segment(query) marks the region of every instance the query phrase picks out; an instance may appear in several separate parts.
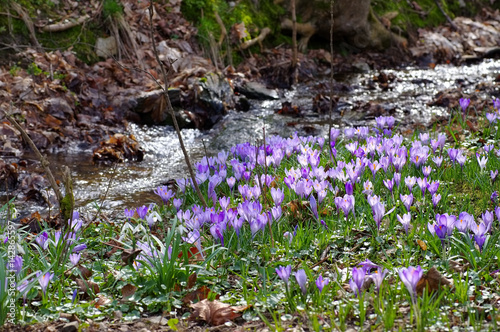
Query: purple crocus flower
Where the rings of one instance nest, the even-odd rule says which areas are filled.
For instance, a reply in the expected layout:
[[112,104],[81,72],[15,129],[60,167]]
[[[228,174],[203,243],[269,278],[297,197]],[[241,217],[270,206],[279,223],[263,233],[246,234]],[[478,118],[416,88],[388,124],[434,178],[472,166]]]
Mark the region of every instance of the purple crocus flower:
[[497,98],[492,100],[493,102],[493,107],[498,110],[500,110],[500,98]]
[[467,158],[463,153],[464,152],[460,151],[456,158],[457,163],[460,165],[463,170],[463,167],[465,163]]
[[284,193],[282,189],[280,188],[271,188],[271,197],[272,197],[275,204],[276,205],[281,205],[284,199]]
[[468,213],[464,211],[460,213],[456,221],[455,222],[455,227],[457,228],[459,232],[466,233],[469,229],[471,224],[475,225],[474,218],[473,216]]
[[48,246],[48,236],[47,232],[44,231],[43,233],[38,236],[35,240],[40,247],[44,250],[46,250]]
[[431,195],[434,195],[437,191],[440,185],[440,182],[438,181],[433,181],[427,184],[427,189]]
[[392,193],[394,184],[392,179],[386,179],[384,180],[383,181],[383,182],[387,189]]
[[404,195],[400,194],[400,198],[404,205],[407,210],[407,212],[410,212],[410,209],[414,199],[413,194],[410,193],[409,195]]
[[405,183],[408,188],[408,189],[411,194],[413,186],[416,184],[416,177],[412,176],[413,177],[406,177],[405,179]]
[[436,193],[432,195],[432,202],[435,209],[437,205],[441,199],[441,195]]
[[299,285],[304,296],[306,295],[307,291],[306,285],[307,281],[307,277],[305,272],[304,269],[300,269],[295,273],[295,277],[297,282]]
[[77,294],[77,290],[76,288],[73,292],[72,297],[72,304],[74,304],[76,300]]
[[428,183],[426,178],[418,178],[417,181],[417,183],[420,188],[422,192],[422,197],[424,197],[425,193],[425,192],[427,188]]
[[124,212],[125,217],[129,220],[134,216],[136,210],[134,209],[129,209],[131,210],[125,209]]
[[353,195],[349,195],[345,194],[343,198],[341,197],[336,197],[335,199],[335,203],[337,207],[337,209],[342,209],[346,218],[352,209],[354,214],[354,208],[355,200]]
[[153,192],[156,194],[161,198],[164,204],[168,204],[169,200],[176,194],[166,186],[160,186]]
[[176,209],[176,211],[179,211],[182,205],[183,201],[182,199],[178,198],[174,198],[173,200],[173,204]]
[[408,235],[408,230],[410,225],[411,219],[411,215],[409,212],[405,214],[401,218],[398,214],[397,217],[398,221],[402,224],[405,230],[406,235]]
[[18,283],[17,289],[20,294],[22,294],[23,298],[23,306],[25,305],[27,293],[28,293],[28,289],[27,289],[29,285],[33,280],[26,280],[26,279],[19,284]]
[[149,209],[146,205],[144,205],[135,209],[140,219],[144,219],[146,216]]
[[319,220],[318,210],[317,203],[316,199],[315,199],[314,195],[311,195],[310,198],[310,206],[314,216],[317,219],[315,220]]
[[493,212],[487,211],[485,211],[481,216],[485,225],[486,225],[487,230],[486,230],[487,232],[490,231],[494,220],[494,216]]
[[498,200],[499,195],[498,191],[495,191],[491,194],[490,199],[492,202],[492,203],[496,205]]
[[493,185],[498,175],[498,170],[493,171],[492,169],[490,172],[490,176],[492,183]]
[[435,164],[437,168],[440,168],[442,164],[443,160],[443,157],[441,156],[434,156],[432,159],[432,160]]
[[77,245],[73,248],[73,252],[77,253],[87,248],[86,244],[79,244],[81,245]]
[[488,160],[489,159],[485,156],[484,156],[480,158],[480,156],[477,152],[476,155],[476,157],[481,170],[482,171],[486,168],[486,164]]
[[399,269],[398,273],[401,280],[408,290],[415,305],[416,303],[416,288],[418,281],[422,278],[423,272],[420,266],[414,267],[410,266],[407,268],[403,268]]
[[382,267],[378,267],[378,269],[372,273],[369,277],[373,280],[374,283],[376,288],[376,292],[379,293],[381,285],[385,276],[387,275],[388,271],[387,269],[383,269]]
[[23,259],[20,255],[16,256],[9,262],[7,270],[14,271],[17,276],[20,272],[21,272],[23,264]]
[[46,272],[48,273],[42,275],[41,272],[37,272],[37,277],[40,285],[45,296],[46,292],[46,290],[53,276],[50,272]]
[[368,259],[367,259],[364,261],[359,263],[358,266],[359,266],[366,272],[364,273],[369,273],[371,269],[375,269],[379,267],[378,265],[372,262]]
[[470,99],[468,98],[460,98],[459,103],[461,108],[465,115],[465,112],[470,103]]
[[70,257],[70,262],[75,266],[77,265],[80,259],[81,255],[82,254],[79,253],[75,254],[70,254],[69,259]]
[[320,293],[321,293],[325,286],[329,284],[329,278],[325,278],[324,280],[321,274],[316,280],[316,285]]
[[279,266],[279,267],[275,269],[277,274],[278,274],[278,277],[284,281],[287,286],[291,272],[291,265],[285,266],[287,267]]
[[356,297],[361,293],[365,278],[366,274],[366,271],[362,268],[358,268],[354,267],[352,271],[352,277],[349,282],[351,289],[355,294]]
[[486,113],[486,119],[489,121],[490,125],[496,122],[498,118],[497,114],[495,113]]

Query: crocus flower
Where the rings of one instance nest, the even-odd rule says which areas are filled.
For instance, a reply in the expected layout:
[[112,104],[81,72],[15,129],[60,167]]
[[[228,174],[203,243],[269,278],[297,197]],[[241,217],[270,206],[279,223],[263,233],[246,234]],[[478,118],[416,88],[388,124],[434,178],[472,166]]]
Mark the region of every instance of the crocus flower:
[[456,160],[457,162],[461,167],[463,170],[463,167],[466,161],[467,157],[460,151],[461,152],[457,155]]
[[496,113],[486,113],[486,119],[489,121],[490,125],[496,122],[498,117]]
[[441,199],[441,195],[436,193],[432,195],[432,202],[435,209],[437,205]]
[[81,245],[77,245],[73,248],[73,252],[77,253],[87,248],[86,244],[79,244]]
[[236,180],[234,177],[230,177],[226,179],[226,181],[231,190],[232,190],[233,186],[234,187]]
[[432,160],[435,164],[437,168],[440,168],[442,164],[443,160],[443,157],[441,156],[434,156],[432,159]]
[[9,262],[7,270],[14,271],[17,276],[20,272],[21,272],[23,264],[23,260],[21,256],[17,255],[19,256],[16,256]]
[[494,218],[494,214],[493,213],[489,211],[485,211],[482,215],[481,218],[482,216],[483,221],[486,226],[487,230],[485,231],[490,231],[493,223]]
[[72,303],[74,304],[76,300],[77,294],[77,290],[76,288],[73,292],[72,297]]
[[431,195],[434,195],[437,191],[439,187],[440,183],[439,181],[433,181],[427,184],[427,189]]
[[53,276],[50,272],[45,273],[47,274],[41,275],[41,271],[37,273],[38,280],[44,294],[44,295],[46,294],[46,290],[49,284],[49,283]]
[[416,288],[418,281],[422,278],[423,272],[420,266],[414,267],[410,266],[407,268],[403,268],[399,269],[398,273],[401,280],[408,290],[415,305],[416,302]]
[[[164,204],[168,204],[169,200],[176,194],[166,186],[160,186],[153,192],[156,194],[161,198]],[[139,217],[142,219],[143,219],[143,217]]]
[[408,188],[408,189],[411,194],[413,186],[416,184],[416,177],[412,177],[414,176],[410,177],[406,177],[405,179],[405,183]]
[[316,280],[316,285],[320,293],[321,293],[324,287],[329,284],[329,278],[325,278],[324,280],[321,274]]
[[470,99],[468,98],[460,98],[459,103],[461,108],[465,115],[465,112],[470,103]]
[[493,204],[497,204],[498,199],[499,195],[498,191],[494,191],[490,197],[490,201],[491,200]]
[[376,289],[376,292],[379,293],[381,284],[382,284],[384,278],[388,272],[388,270],[381,267],[377,267],[379,268],[369,276],[373,281],[375,285]]
[[281,205],[284,199],[284,192],[279,188],[271,188],[271,195],[276,206],[277,205]]
[[463,233],[466,233],[470,227],[471,224],[475,224],[473,216],[468,213],[464,211],[460,213],[456,221],[455,222],[455,226],[458,230],[459,231]]
[[279,266],[279,267],[275,269],[277,274],[279,275],[277,276],[281,279],[288,285],[289,278],[291,273],[291,265],[285,266],[287,267]]
[[407,212],[409,212],[414,198],[412,194],[411,193],[408,195],[404,195],[400,194],[400,198],[407,210]]
[[405,230],[406,235],[408,235],[408,230],[410,225],[411,219],[411,215],[409,212],[405,214],[401,218],[398,214],[397,217],[398,221],[402,224]]
[[306,285],[307,281],[307,277],[305,272],[304,269],[300,269],[295,273],[295,277],[299,285],[304,296],[306,295],[307,290]]
[[129,220],[134,216],[136,210],[134,209],[125,209],[124,212],[125,217]]
[[384,180],[383,181],[383,182],[387,189],[392,193],[393,189],[393,186],[394,184],[392,179],[388,180],[390,179],[386,179]]
[[46,250],[48,246],[48,235],[45,231],[37,237],[35,241],[36,241],[39,246],[44,250]]
[[492,183],[493,185],[498,175],[498,170],[493,171],[492,169],[490,172],[490,176]]
[[176,209],[176,211],[179,211],[183,202],[183,200],[179,198],[174,198],[173,200],[173,204]]
[[368,195],[372,195],[373,193],[373,185],[371,181],[369,180],[368,180],[364,182],[363,187],[363,192],[361,193]]
[[23,298],[23,306],[25,305],[27,293],[28,293],[28,289],[27,289],[29,285],[33,280],[27,280],[25,279],[24,281],[17,285],[17,289],[20,294],[22,294]]
[[144,205],[135,209],[140,219],[144,219],[146,216],[149,209],[146,205]]
[[476,154],[476,157],[481,170],[482,172],[485,169],[487,161],[488,161],[488,158],[485,156],[484,156],[480,158],[480,155],[478,154]]
[[319,218],[318,211],[317,202],[313,194],[312,196],[311,194],[310,199],[310,206],[314,216],[317,221]]
[[70,262],[75,266],[77,265],[80,259],[81,255],[82,254],[79,253],[75,254],[70,254],[69,259],[70,257]]
[[288,238],[290,246],[292,242],[294,236],[293,233],[291,233],[287,231],[287,233],[286,231],[283,235],[284,238]]
[[352,291],[355,293],[356,297],[359,295],[362,290],[366,274],[366,271],[362,268],[358,268],[354,267],[352,271],[352,277],[349,282]]
[[426,178],[418,178],[417,181],[417,183],[420,188],[422,192],[422,198],[425,194],[425,192],[427,188],[428,183]]
[[493,102],[493,107],[498,110],[500,110],[500,98],[497,98],[492,100]]

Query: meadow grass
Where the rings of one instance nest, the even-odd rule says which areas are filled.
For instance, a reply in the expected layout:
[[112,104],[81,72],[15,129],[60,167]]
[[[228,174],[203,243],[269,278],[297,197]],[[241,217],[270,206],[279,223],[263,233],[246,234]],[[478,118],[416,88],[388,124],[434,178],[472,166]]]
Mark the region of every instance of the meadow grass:
[[[56,319],[61,311],[97,321],[108,319],[119,309],[127,321],[162,311],[173,326],[181,327],[190,315],[189,304],[206,298],[237,306],[248,306],[239,322],[260,320],[276,331],[299,325],[314,330],[345,330],[350,327],[366,330],[494,330],[498,329],[500,241],[497,173],[500,166],[497,122],[491,114],[498,114],[498,99],[487,117],[477,120],[483,129],[470,133],[465,117],[454,116],[447,127],[448,132],[416,133],[408,139],[396,134],[393,117],[378,117],[375,128],[362,127],[331,130],[330,137],[269,137],[266,142],[240,144],[196,164],[196,178],[209,206],[201,206],[189,180],[179,178],[175,187],[157,187],[158,202],[126,210],[122,219],[111,221],[104,219],[89,223],[75,212],[69,231],[53,230],[42,220],[40,234],[31,234],[21,227],[15,232],[16,258],[8,256],[9,236],[5,232],[0,245],[0,279],[15,273],[16,293],[9,297],[6,286],[0,289],[2,313],[12,296],[17,306],[15,321],[28,323]],[[454,125],[459,125],[469,138],[460,142],[453,130]],[[0,211],[6,217],[7,203]]]

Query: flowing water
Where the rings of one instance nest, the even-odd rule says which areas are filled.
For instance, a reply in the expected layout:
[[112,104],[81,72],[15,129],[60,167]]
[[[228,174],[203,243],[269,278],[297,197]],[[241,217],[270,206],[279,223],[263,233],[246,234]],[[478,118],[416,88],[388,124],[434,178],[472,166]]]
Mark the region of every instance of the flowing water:
[[[144,161],[123,163],[115,167],[93,165],[91,161],[91,151],[71,150],[51,156],[52,165],[65,164],[71,167],[74,183],[74,192],[78,209],[90,211],[97,205],[122,217],[123,209],[160,201],[152,191],[159,185],[164,184],[170,179],[186,177],[188,173],[175,131],[170,127],[130,125],[128,129],[137,139],[145,152]],[[426,106],[439,91],[461,87],[463,94],[473,93],[477,89],[477,85],[486,82],[493,82],[500,71],[500,60],[487,60],[481,63],[467,66],[438,65],[433,69],[411,68],[384,70],[386,74],[396,75],[396,81],[390,84],[392,89],[383,92],[380,88],[370,89],[368,82],[380,73],[374,72],[344,75],[336,79],[352,87],[351,91],[340,94],[340,101],[333,116],[334,127],[342,127],[362,125],[375,125],[374,117],[365,116],[359,111],[351,112],[353,105],[368,102],[380,104],[384,109],[395,109],[394,115],[401,128],[410,128],[415,123],[429,124],[433,115],[448,115],[450,110],[440,107],[432,107]],[[328,116],[311,112],[312,100],[317,91],[307,86],[301,86],[294,90],[281,92],[282,98],[277,101],[253,101],[251,110],[246,113],[231,111],[211,130],[204,132],[192,129],[187,129],[182,131],[186,147],[193,162],[200,160],[205,154],[203,141],[210,156],[221,150],[229,150],[234,144],[261,139],[264,126],[267,135],[278,135],[287,136],[296,131],[301,135],[313,134],[326,136],[328,129]],[[275,110],[281,108],[282,101],[288,101],[300,107],[305,116],[297,118],[276,114]],[[480,97],[490,101],[491,96],[478,93]],[[339,115],[343,110],[343,118]]]

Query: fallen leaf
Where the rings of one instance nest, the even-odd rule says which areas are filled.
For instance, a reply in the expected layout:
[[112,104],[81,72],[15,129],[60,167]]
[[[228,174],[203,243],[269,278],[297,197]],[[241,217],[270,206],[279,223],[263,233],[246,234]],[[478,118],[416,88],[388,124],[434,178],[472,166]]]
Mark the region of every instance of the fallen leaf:
[[92,281],[80,279],[76,279],[76,282],[82,292],[86,293],[90,292],[88,291],[90,290],[95,294],[99,293],[100,291],[98,284]]
[[[188,304],[195,301],[201,301],[207,299],[209,294],[211,291],[208,287],[204,286],[202,286],[196,290],[187,294],[183,299],[183,303],[187,305]],[[217,299],[221,296],[217,295],[216,298]]]
[[197,319],[199,318],[206,321],[209,324],[213,326],[217,326],[233,320],[236,318],[241,316],[240,312],[246,310],[251,306],[231,306],[216,300],[214,301],[209,301],[205,299],[197,303],[189,305],[194,309],[193,316],[192,314],[191,319]]
[[423,251],[426,251],[427,250],[427,246],[425,242],[421,240],[417,239],[417,242],[420,247]]
[[129,284],[128,284],[124,286],[121,291],[122,293],[122,297],[126,299],[134,295],[137,289],[137,287],[133,285]]
[[85,280],[89,279],[92,275],[92,271],[82,266],[78,266],[79,272],[80,270],[81,275]]
[[139,254],[142,250],[141,249],[131,250],[126,249],[122,252],[121,257],[122,260],[125,264],[130,265],[131,265],[135,259]]
[[189,289],[195,286],[197,278],[197,275],[198,274],[194,273],[190,275],[188,279],[187,285],[187,289]]
[[437,291],[443,286],[447,286],[452,287],[452,282],[439,273],[434,266],[425,273],[417,284],[416,289],[418,294],[421,295],[426,287],[430,295],[433,291]]
[[112,300],[102,295],[99,295],[97,299],[94,303],[94,307],[97,308],[101,307],[99,306],[104,306],[109,304],[113,301]]

